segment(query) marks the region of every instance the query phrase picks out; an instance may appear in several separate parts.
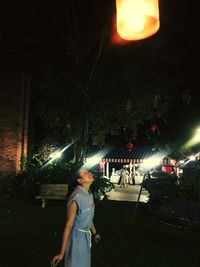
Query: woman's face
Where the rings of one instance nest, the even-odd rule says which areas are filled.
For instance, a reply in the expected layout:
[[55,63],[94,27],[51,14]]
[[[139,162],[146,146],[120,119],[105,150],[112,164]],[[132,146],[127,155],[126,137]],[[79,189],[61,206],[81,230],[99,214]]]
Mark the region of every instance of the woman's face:
[[85,169],[82,169],[79,171],[80,175],[79,182],[80,184],[84,183],[91,184],[94,180],[93,175]]

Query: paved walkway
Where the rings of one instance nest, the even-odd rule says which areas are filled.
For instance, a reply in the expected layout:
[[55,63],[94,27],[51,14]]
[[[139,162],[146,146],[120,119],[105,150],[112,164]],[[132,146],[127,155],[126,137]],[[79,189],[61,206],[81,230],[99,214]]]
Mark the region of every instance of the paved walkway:
[[[138,196],[140,189],[140,185],[128,185],[128,187],[126,188],[119,188],[121,187],[117,184],[115,184],[115,190],[110,191],[108,197],[109,200],[124,201],[129,201],[136,202],[138,198]],[[140,199],[140,202],[147,202],[148,200],[148,192],[143,189]]]

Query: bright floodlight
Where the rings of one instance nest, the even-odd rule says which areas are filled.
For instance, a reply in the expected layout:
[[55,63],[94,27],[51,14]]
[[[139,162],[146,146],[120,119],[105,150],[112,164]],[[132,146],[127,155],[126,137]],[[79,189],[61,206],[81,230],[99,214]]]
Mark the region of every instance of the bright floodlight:
[[49,159],[46,163],[46,164],[41,167],[43,168],[50,164],[54,161],[62,157],[63,152],[66,150],[77,141],[77,139],[73,141],[67,145],[61,150],[57,150],[50,154]]
[[196,160],[196,156],[194,155],[193,155],[189,157],[190,161],[195,161]]
[[52,155],[51,153],[49,157],[52,161],[58,159],[62,156],[62,151],[56,151],[52,153]]
[[148,170],[149,170],[161,164],[161,161],[163,157],[159,156],[152,156],[152,157],[145,159],[144,159],[143,163],[143,167]]
[[197,156],[198,156],[199,152],[195,155],[190,156],[188,160],[185,162],[184,166],[188,164],[189,162],[194,161],[195,161]]
[[101,161],[102,157],[98,156],[94,155],[96,156],[91,157],[87,159],[87,163],[85,164],[91,165],[95,165],[99,163]]
[[103,157],[112,149],[110,147],[106,147],[108,148],[105,148],[96,153],[94,156],[87,158],[85,163],[84,166],[84,167],[89,169],[93,167],[101,162]]
[[192,147],[193,146],[199,143],[200,143],[200,128],[197,128],[194,135],[193,136],[185,145],[186,148]]

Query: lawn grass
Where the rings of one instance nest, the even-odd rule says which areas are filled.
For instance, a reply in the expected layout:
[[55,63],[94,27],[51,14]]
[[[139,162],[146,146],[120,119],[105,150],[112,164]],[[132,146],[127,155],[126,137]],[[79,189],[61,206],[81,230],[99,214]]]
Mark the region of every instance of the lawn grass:
[[[102,237],[101,243],[93,246],[92,253],[92,267],[147,267],[173,267],[177,266],[186,267],[195,267],[199,266],[200,258],[200,232],[196,231],[175,228],[156,222],[144,217],[138,217],[133,226],[130,225],[131,218],[134,207],[133,203],[108,201],[102,201],[96,205],[96,211],[95,222]],[[65,202],[49,202],[46,208],[42,209],[39,202],[0,200],[0,267],[48,267],[50,259],[58,250],[65,221]]]

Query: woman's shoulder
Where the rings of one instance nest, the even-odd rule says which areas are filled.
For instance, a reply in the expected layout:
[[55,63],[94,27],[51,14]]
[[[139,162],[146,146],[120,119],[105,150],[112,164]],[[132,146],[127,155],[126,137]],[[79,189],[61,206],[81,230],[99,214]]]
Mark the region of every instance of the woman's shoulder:
[[76,202],[79,207],[81,202],[80,199],[80,192],[79,191],[75,189],[69,197],[67,201],[67,206],[69,206],[74,200]]
[[69,198],[70,199],[75,199],[80,198],[81,194],[81,193],[80,189],[77,188],[76,187]]

